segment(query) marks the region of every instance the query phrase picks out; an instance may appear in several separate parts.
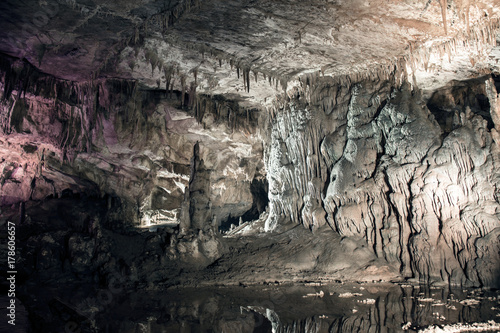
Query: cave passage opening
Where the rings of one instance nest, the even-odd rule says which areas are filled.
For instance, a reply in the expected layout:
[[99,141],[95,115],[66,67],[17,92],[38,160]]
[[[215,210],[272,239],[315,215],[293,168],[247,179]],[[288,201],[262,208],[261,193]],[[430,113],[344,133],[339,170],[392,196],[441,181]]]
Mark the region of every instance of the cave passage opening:
[[[490,102],[486,94],[486,89],[485,82],[488,77],[481,78],[462,81],[452,81],[451,84],[434,92],[427,102],[427,106],[440,126],[445,136],[462,125],[460,122],[460,115],[466,112],[468,106],[472,113],[480,116],[487,121],[487,127],[490,131],[494,126],[491,114],[491,107]],[[500,84],[500,77],[492,75],[498,91]]]
[[221,221],[219,228],[219,232],[226,232],[230,230],[232,225],[239,226],[241,220],[242,223],[249,221],[257,220],[260,216],[266,209],[269,203],[268,192],[269,186],[266,178],[254,178],[250,185],[250,189],[252,196],[253,201],[252,203],[252,207],[242,215],[229,216],[226,220]]

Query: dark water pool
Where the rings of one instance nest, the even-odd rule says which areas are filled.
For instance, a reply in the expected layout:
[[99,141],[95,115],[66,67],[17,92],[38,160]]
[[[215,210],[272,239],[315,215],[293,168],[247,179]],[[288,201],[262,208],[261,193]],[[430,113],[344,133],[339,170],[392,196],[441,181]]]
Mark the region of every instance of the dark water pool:
[[437,288],[389,284],[345,284],[311,285],[298,284],[289,286],[267,285],[247,287],[223,287],[170,289],[166,291],[150,291],[127,293],[117,287],[90,291],[82,287],[66,290],[62,288],[39,290],[33,299],[25,301],[30,316],[31,332],[159,332],[314,332],[406,332],[418,331],[432,325],[438,327],[450,324],[485,322],[491,321],[500,322],[500,295],[499,291]]

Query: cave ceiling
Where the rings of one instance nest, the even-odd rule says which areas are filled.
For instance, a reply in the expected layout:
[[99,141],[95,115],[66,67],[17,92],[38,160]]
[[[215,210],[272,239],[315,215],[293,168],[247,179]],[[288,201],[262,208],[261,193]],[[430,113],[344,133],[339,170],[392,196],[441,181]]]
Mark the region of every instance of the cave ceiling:
[[[292,87],[294,81],[311,73],[335,77],[358,75],[378,77],[411,64],[424,64],[426,68],[433,51],[441,57],[469,39],[491,44],[495,38],[493,31],[498,22],[500,11],[494,0],[444,2],[448,10],[444,11],[438,1],[407,0],[403,1],[296,1],[292,0],[268,1],[261,0],[249,1],[144,1],[40,0],[2,1],[0,13],[0,51],[19,58],[24,58],[44,72],[65,80],[86,81],[100,77],[135,79],[152,88],[165,88],[167,84],[181,90],[181,85],[195,85],[198,93],[222,94],[253,106],[267,105],[276,94]],[[481,63],[481,46],[476,46],[474,59],[464,59],[468,66],[472,60],[475,73],[490,70],[496,62]],[[466,36],[467,27],[472,32]]]

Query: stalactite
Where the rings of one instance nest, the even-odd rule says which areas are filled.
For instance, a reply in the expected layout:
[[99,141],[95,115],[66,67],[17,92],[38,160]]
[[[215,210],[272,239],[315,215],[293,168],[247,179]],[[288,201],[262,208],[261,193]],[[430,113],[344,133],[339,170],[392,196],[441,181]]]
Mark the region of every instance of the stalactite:
[[188,99],[188,106],[189,108],[193,107],[193,105],[196,100],[196,89],[197,87],[196,82],[191,82],[190,87],[190,89]]
[[11,107],[8,112],[7,116],[6,121],[4,132],[8,134],[10,134],[11,130],[12,117],[13,111],[15,107],[18,100],[18,98],[13,97],[13,102]]
[[250,90],[250,69],[247,69],[246,72],[246,83],[247,91],[249,94]]
[[185,96],[186,84],[186,76],[183,74],[182,73],[180,80],[181,78],[181,109],[184,105]]
[[62,148],[66,148],[68,140],[70,136],[70,130],[73,124],[73,119],[74,107],[73,105],[70,109],[70,118],[69,120],[67,129],[66,134],[64,141],[61,142],[60,147]]
[[169,92],[169,98],[171,98],[174,88],[175,80],[175,78],[172,78],[172,80]]
[[286,95],[287,88],[287,85],[288,83],[286,78],[282,78],[280,83],[283,90]]
[[166,82],[165,86],[165,90],[167,95],[167,98],[170,98],[169,90],[171,81],[172,74],[170,66],[169,68],[166,68],[164,72]]
[[440,0],[441,9],[442,15],[442,19],[444,27],[444,32],[446,36],[448,34],[447,29],[447,0]]
[[247,87],[246,72],[244,69],[242,74],[243,78],[243,85],[245,93],[247,91]]

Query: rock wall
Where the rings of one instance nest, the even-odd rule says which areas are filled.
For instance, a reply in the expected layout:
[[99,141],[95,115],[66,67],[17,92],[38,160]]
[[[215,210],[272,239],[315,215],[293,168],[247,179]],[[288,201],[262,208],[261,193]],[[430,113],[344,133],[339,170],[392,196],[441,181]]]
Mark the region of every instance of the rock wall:
[[[216,238],[218,228],[256,208],[255,182],[263,179],[262,145],[257,128],[257,113],[239,108],[238,103],[220,98],[182,94],[176,91],[152,90],[133,81],[113,79],[78,82],[58,80],[37,70],[27,62],[2,55],[1,62],[2,77],[0,117],[1,121],[0,152],[1,162],[0,204],[5,207],[25,202],[67,197],[109,197],[108,213],[102,223],[108,229],[116,230],[134,227],[153,227],[159,224],[177,224],[182,220],[187,224],[181,234],[210,241]],[[210,257],[217,257],[220,244],[204,253]],[[189,246],[187,252],[198,252]]]
[[86,196],[107,198],[107,211],[100,224],[111,230],[133,227],[153,227],[157,224],[180,224],[167,252],[171,259],[213,261],[221,255],[223,246],[218,231],[243,218],[252,220],[267,210],[266,231],[280,230],[299,223],[315,233],[327,226],[341,236],[364,240],[375,256],[397,268],[403,277],[422,282],[440,282],[468,286],[499,286],[499,192],[498,79],[492,76],[461,82],[453,82],[426,99],[403,79],[406,73],[396,66],[391,76],[378,80],[346,77],[340,80],[318,75],[306,75],[288,89],[286,98],[277,98],[274,110],[263,111],[240,107],[238,101],[215,96],[188,94],[184,92],[146,89],[133,81],[105,79],[81,83],[57,80],[16,59],[3,57],[0,65],[2,70],[1,139],[1,206],[54,198]]
[[[270,214],[266,222],[266,230],[277,230],[290,220],[297,221],[314,231],[326,223],[342,236],[363,238],[377,256],[397,265],[402,275],[423,282],[444,282],[452,284],[476,286],[495,286],[499,284],[499,261],[498,257],[500,224],[499,185],[499,142],[495,141],[496,129],[491,127],[491,118],[495,119],[496,91],[492,77],[486,77],[461,89],[449,89],[447,101],[453,105],[440,105],[453,108],[450,121],[444,119],[445,127],[441,128],[417,90],[412,90],[407,83],[398,88],[389,82],[362,82],[335,87],[327,79],[318,81],[310,90],[304,83],[303,94],[298,94],[283,107],[278,109],[274,118],[270,120],[270,140],[266,150],[266,164],[270,189]],[[486,114],[480,105],[487,94],[492,115]],[[323,94],[336,97],[336,102],[325,108]]]

